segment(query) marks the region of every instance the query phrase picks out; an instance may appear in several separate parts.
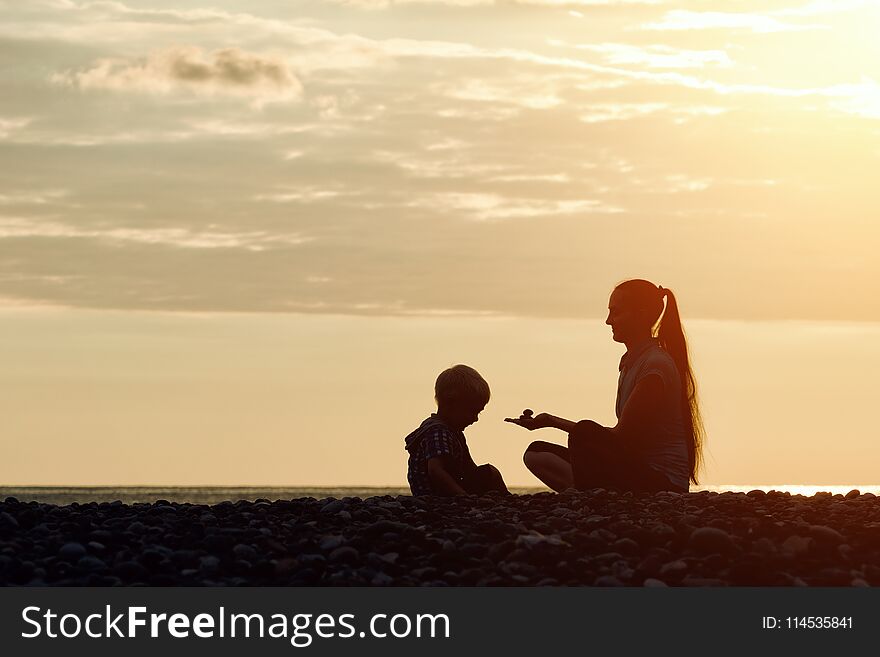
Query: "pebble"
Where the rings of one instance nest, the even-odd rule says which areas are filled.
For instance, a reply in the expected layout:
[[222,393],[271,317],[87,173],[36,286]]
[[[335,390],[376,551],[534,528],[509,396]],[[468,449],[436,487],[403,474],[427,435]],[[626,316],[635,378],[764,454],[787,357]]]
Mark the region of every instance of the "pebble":
[[87,555],[80,558],[77,564],[78,567],[91,572],[107,570],[107,563],[96,557]]
[[334,549],[329,555],[329,561],[339,563],[354,563],[358,560],[360,556],[359,552],[355,548],[348,546],[344,546]]
[[844,537],[837,531],[829,527],[822,525],[813,525],[809,527],[809,534],[814,538],[821,543],[830,544],[838,544],[844,542]]
[[63,544],[58,551],[58,556],[67,559],[78,559],[86,554],[86,550],[84,546],[76,541]]
[[668,586],[664,581],[654,578],[646,578],[643,583],[643,587],[658,588],[664,588]]
[[319,543],[320,549],[327,552],[332,551],[341,546],[346,542],[342,535],[327,535],[322,537]]
[[345,510],[345,503],[341,500],[333,500],[325,504],[322,508],[321,506],[320,512],[324,514],[334,514],[339,512]]
[[382,572],[379,572],[372,578],[370,583],[374,586],[390,586],[394,584],[394,578]]
[[210,573],[215,572],[219,569],[220,564],[220,560],[218,557],[211,555],[207,555],[200,558],[199,563],[200,570]]
[[[3,511],[5,512],[0,512],[0,527],[7,527],[13,529],[19,528],[19,523],[16,518],[7,512]],[[13,499],[12,497],[7,499]]]
[[253,561],[257,559],[258,553],[252,546],[244,544],[238,544],[233,547],[232,553],[238,558],[249,561]]
[[801,555],[807,553],[810,549],[813,543],[813,539],[796,535],[792,535],[783,542],[781,547],[785,551],[795,555]]
[[689,545],[696,552],[702,554],[719,553],[726,554],[735,550],[735,546],[729,534],[724,530],[714,527],[700,527],[692,532],[689,539]]

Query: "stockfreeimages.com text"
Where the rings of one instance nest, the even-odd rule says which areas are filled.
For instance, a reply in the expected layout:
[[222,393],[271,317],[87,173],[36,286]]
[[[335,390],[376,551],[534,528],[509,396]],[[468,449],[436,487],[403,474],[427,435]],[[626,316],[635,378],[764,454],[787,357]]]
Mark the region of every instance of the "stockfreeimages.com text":
[[317,614],[306,613],[288,614],[231,613],[221,606],[214,614],[200,613],[193,616],[183,613],[149,613],[145,606],[126,607],[124,611],[116,613],[106,604],[104,611],[83,616],[72,613],[61,613],[35,606],[24,607],[22,617],[27,629],[20,634],[24,638],[47,637],[53,639],[66,639],[84,636],[91,638],[117,638],[158,637],[187,638],[191,636],[205,639],[233,637],[288,639],[293,647],[309,647],[315,638],[331,639],[366,638],[450,638],[450,618],[445,614],[373,614],[362,629],[358,630],[355,614]]

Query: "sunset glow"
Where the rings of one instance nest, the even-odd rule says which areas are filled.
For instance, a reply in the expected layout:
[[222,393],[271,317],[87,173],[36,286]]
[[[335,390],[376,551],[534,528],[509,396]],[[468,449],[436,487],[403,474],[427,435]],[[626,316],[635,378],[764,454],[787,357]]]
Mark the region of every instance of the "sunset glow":
[[602,323],[611,288],[626,277],[645,277],[676,291],[692,347],[709,432],[706,484],[874,482],[880,455],[871,412],[880,358],[880,186],[880,4],[866,0],[671,1],[659,0],[328,0],[231,2],[0,0],[0,301],[4,431],[0,483],[13,484],[118,484],[403,485],[405,471],[402,437],[432,410],[431,385],[439,370],[461,361],[480,369],[492,387],[494,399],[468,435],[474,453],[499,464],[515,486],[533,484],[520,459],[530,437],[500,422],[526,405],[612,424],[620,347]]

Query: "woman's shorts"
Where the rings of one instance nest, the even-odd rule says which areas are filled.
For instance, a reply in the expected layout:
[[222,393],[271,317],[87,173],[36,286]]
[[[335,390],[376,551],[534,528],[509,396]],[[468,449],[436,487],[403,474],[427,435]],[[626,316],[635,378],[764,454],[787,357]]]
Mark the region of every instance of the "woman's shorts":
[[585,420],[578,423],[569,434],[568,447],[543,441],[535,441],[529,445],[526,452],[548,452],[556,455],[571,463],[575,488],[583,490],[597,488],[639,492],[655,492],[665,490],[684,492],[670,482],[666,475],[649,465],[642,454],[627,445],[606,428],[591,420]]

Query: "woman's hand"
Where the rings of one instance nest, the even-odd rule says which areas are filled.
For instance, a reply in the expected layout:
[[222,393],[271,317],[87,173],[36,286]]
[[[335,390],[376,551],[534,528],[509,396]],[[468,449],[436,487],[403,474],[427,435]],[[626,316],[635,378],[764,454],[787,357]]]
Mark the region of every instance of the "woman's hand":
[[547,413],[541,413],[533,417],[533,411],[530,409],[525,409],[520,417],[516,418],[505,418],[504,422],[509,422],[525,428],[531,431],[536,429],[552,427],[555,426],[554,421],[555,417]]

